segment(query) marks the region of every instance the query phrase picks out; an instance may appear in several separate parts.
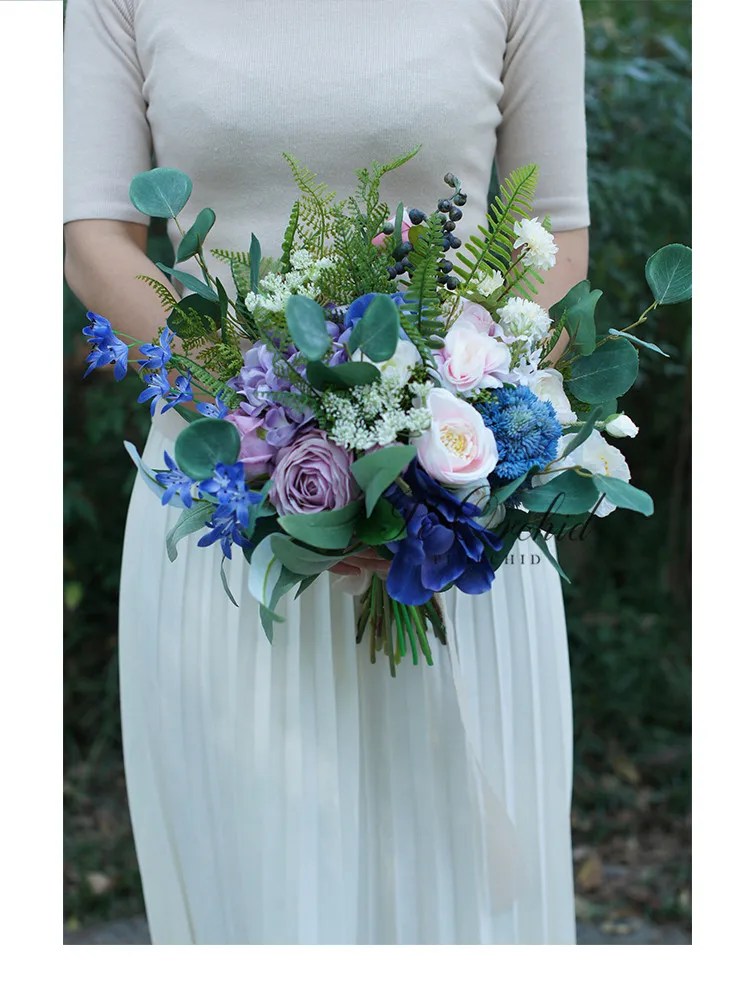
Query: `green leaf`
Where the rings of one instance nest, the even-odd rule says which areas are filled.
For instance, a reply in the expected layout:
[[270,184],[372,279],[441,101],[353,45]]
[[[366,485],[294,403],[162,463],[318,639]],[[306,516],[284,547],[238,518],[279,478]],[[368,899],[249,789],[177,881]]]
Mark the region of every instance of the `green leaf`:
[[239,608],[239,605],[232,593],[230,588],[224,567],[227,557],[224,555],[221,560],[220,567],[220,578],[224,591],[231,602],[234,606]]
[[635,511],[645,516],[651,516],[654,511],[654,504],[650,495],[646,492],[633,486],[626,482],[616,478],[599,475],[594,475],[593,482],[600,494],[605,495],[609,502],[613,505]]
[[240,438],[237,430],[229,421],[212,418],[203,418],[192,423],[178,434],[175,444],[175,460],[182,471],[197,480],[202,480],[212,476],[217,463],[229,465],[236,462],[240,447]]
[[323,390],[328,388],[347,389],[360,385],[372,384],[381,378],[380,370],[374,365],[366,362],[346,362],[334,367],[330,367],[319,361],[310,361],[307,366],[307,380],[316,390]]
[[172,408],[178,415],[188,423],[204,418],[202,414],[182,404],[175,404]]
[[274,622],[279,622],[283,620],[274,613],[279,602],[292,588],[309,578],[291,571],[286,568],[282,567],[279,577],[273,589],[268,607],[261,606],[260,613],[260,618],[264,631],[270,642],[273,642]]
[[342,552],[335,556],[324,555],[294,543],[289,537],[275,532],[267,539],[275,557],[289,570],[307,577],[317,575],[329,569],[347,555],[355,555],[358,551]]
[[522,494],[521,501],[524,507],[533,512],[547,512],[550,508],[554,512],[565,515],[571,515],[586,512],[596,504],[599,496],[591,478],[585,477],[571,470],[566,470],[553,479]]
[[230,340],[227,335],[227,326],[228,296],[226,290],[218,277],[215,280],[219,300],[221,335],[222,344],[227,344]]
[[404,518],[391,503],[382,498],[377,501],[372,513],[369,517],[362,516],[356,527],[356,537],[367,545],[375,546],[404,539],[406,535],[406,526]]
[[521,529],[506,532],[502,536],[501,550],[495,551],[488,547],[485,550],[485,554],[491,565],[494,571],[497,571],[511,551],[517,541],[521,531]]
[[216,507],[213,503],[203,502],[195,502],[191,508],[185,509],[166,537],[166,544],[167,554],[170,562],[174,562],[178,555],[176,547],[177,543],[187,536],[203,528],[213,513]]
[[211,318],[218,329],[219,323],[220,307],[217,297],[208,298],[197,294],[189,294],[177,303],[167,319],[167,324],[180,338],[181,320],[173,311],[177,310],[186,313],[192,310],[203,316]]
[[527,477],[528,471],[508,484],[492,490],[488,503],[483,511],[483,515],[490,515],[499,505],[503,503],[523,484]]
[[206,299],[214,301],[218,303],[218,296],[211,288],[194,276],[188,273],[176,270],[163,264],[158,261],[157,267],[180,282],[186,287],[202,297]]
[[585,280],[572,287],[563,299],[553,305],[549,312],[555,322],[559,320],[565,311],[567,316],[565,326],[572,340],[573,348],[584,355],[589,355],[594,351],[596,340],[595,307],[602,294],[601,290],[591,291],[589,281]]
[[251,239],[251,244],[249,252],[250,268],[250,290],[254,293],[258,292],[261,255],[261,249],[259,241],[253,232]]
[[341,509],[305,514],[292,514],[280,516],[278,521],[282,529],[295,539],[312,546],[325,549],[344,549],[349,545],[355,529],[357,519],[362,509],[362,500],[351,502]]
[[609,329],[608,334],[626,339],[638,346],[646,348],[668,358],[671,357],[655,344],[646,342],[636,337],[628,332],[621,332],[614,329]]
[[555,556],[551,553],[544,537],[545,536],[540,535],[533,540],[556,570],[561,578],[570,584],[570,580],[566,574],[565,574]]
[[403,223],[404,203],[400,201],[396,210],[394,222],[394,232],[391,238],[392,246],[391,252],[392,251],[402,244],[403,240]]
[[366,515],[371,516],[380,497],[409,464],[416,454],[416,447],[405,445],[396,445],[375,451],[360,458],[352,463],[351,472],[365,495]]
[[326,325],[325,311],[311,298],[297,294],[290,296],[285,307],[286,321],[293,340],[298,349],[308,358],[314,360],[319,360],[330,347],[331,341]]
[[690,299],[692,295],[692,250],[683,244],[669,244],[658,250],[648,259],[645,269],[646,278],[655,300],[661,305],[674,304]]
[[295,600],[318,579],[319,574],[307,575],[300,581],[299,586],[295,594]]
[[159,167],[137,174],[132,180],[130,186],[130,201],[142,213],[152,217],[167,218],[175,218],[182,210],[190,197],[193,185],[189,176],[176,168]]
[[566,446],[565,455],[568,456],[574,450],[586,441],[593,431],[597,421],[605,418],[602,414],[602,405],[593,407],[584,424],[576,434],[573,440]]
[[606,401],[623,395],[633,385],[638,373],[638,356],[635,348],[623,338],[618,338],[600,345],[591,355],[577,358],[572,364],[567,387],[577,399],[590,404],[600,404]]
[[249,560],[248,583],[248,590],[258,603],[268,610],[271,620],[282,620],[270,611],[270,602],[273,591],[284,567],[273,551],[271,541],[274,536],[268,536],[259,543],[253,550]]
[[176,259],[179,263],[199,253],[208,234],[215,222],[216,216],[214,210],[207,207],[200,211],[195,221],[185,234],[178,247]]
[[352,331],[348,347],[351,355],[359,349],[374,362],[384,362],[392,357],[398,344],[400,327],[400,318],[398,310],[392,298],[384,294],[377,294],[371,301],[362,317],[357,323]]

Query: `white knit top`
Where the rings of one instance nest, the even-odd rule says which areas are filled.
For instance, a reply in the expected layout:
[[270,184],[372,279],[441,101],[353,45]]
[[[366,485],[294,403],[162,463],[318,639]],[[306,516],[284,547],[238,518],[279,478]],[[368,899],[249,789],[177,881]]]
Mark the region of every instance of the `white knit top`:
[[579,0],[325,0],[69,0],[65,33],[64,221],[103,218],[148,223],[129,201],[130,178],[155,164],[183,169],[194,181],[194,193],[180,220],[186,229],[201,208],[211,205],[218,217],[208,245],[246,251],[253,231],[267,255],[277,255],[292,203],[298,194],[282,152],[290,152],[342,196],[355,190],[354,169],[422,144],[418,157],[384,179],[381,192],[387,202],[430,211],[447,190],[441,179],[447,170],[458,175],[469,198],[456,233],[463,240],[483,220],[493,157],[501,178],[522,163],[538,163],[540,170],[535,212],[551,215],[553,232],[589,225],[584,107],[584,39]]

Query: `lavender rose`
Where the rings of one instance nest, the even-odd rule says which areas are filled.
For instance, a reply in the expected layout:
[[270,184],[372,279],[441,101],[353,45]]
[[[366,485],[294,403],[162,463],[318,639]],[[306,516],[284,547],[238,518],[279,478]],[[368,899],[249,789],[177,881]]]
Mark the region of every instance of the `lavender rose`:
[[299,434],[291,444],[279,451],[276,460],[270,497],[279,514],[310,513],[340,509],[358,496],[358,488],[349,470],[354,456],[346,450],[330,442],[320,430],[312,429]]

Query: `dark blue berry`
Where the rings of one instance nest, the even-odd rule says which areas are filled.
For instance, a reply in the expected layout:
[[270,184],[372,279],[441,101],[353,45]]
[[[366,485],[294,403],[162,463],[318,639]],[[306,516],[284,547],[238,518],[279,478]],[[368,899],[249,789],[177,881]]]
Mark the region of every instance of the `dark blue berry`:
[[459,281],[457,277],[451,275],[444,277],[444,283],[447,289],[452,290],[457,289],[459,285]]
[[449,213],[449,217],[452,222],[456,222],[460,221],[463,215],[461,209],[456,207],[452,207]]
[[453,268],[453,263],[447,259],[443,259],[437,264],[442,273],[447,274],[451,272]]
[[403,274],[405,271],[405,267],[403,263],[399,261],[395,264],[393,268],[397,275]]
[[456,227],[456,222],[449,220],[444,223],[443,228],[444,232],[452,232]]
[[382,232],[387,236],[393,234],[395,228],[393,222],[386,222],[383,227]]
[[408,214],[411,222],[415,225],[421,224],[427,217],[425,213],[418,209],[414,208],[409,210]]
[[451,248],[450,241],[449,237],[444,237],[442,241],[442,247],[443,251],[446,251]]
[[466,193],[460,192],[453,196],[454,201],[456,206],[462,206],[466,204],[467,198]]
[[450,211],[452,204],[450,200],[445,198],[438,201],[438,210],[441,212],[446,213]]
[[387,267],[388,278],[392,280],[399,274],[395,266]]
[[450,248],[457,249],[461,246],[461,239],[451,234],[449,237]]
[[456,180],[455,175],[451,172],[447,172],[443,179],[445,183],[451,187],[456,187]]

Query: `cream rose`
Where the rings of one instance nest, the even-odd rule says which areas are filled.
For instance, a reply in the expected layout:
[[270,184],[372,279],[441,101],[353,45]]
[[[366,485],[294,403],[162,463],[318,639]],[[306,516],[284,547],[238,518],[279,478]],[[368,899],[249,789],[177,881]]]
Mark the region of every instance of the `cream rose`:
[[512,354],[506,345],[477,329],[470,319],[461,315],[446,334],[444,347],[435,353],[435,359],[443,384],[453,392],[468,392],[479,389],[496,388],[501,384],[502,377],[509,372]]
[[564,426],[576,422],[577,418],[571,407],[569,400],[564,391],[563,377],[561,373],[553,368],[539,369],[530,376],[527,384],[538,399],[548,401],[552,404],[559,422]]
[[[392,379],[401,385],[405,385],[409,382],[414,368],[421,363],[421,357],[415,345],[410,340],[400,339],[394,352],[390,359],[382,362],[373,363],[379,368],[383,377]],[[358,350],[352,358],[356,361],[373,361]]]
[[638,426],[625,414],[616,414],[606,420],[604,425],[607,433],[616,438],[630,437],[634,437],[638,434],[639,430]]
[[498,462],[498,452],[494,436],[488,428],[475,408],[446,390],[437,388],[430,390],[426,402],[432,414],[432,425],[423,435],[413,441],[417,449],[417,459],[430,476],[447,487],[456,488],[474,484],[488,477]]

